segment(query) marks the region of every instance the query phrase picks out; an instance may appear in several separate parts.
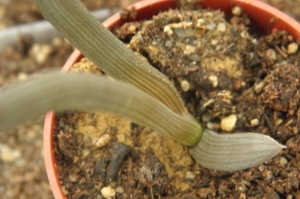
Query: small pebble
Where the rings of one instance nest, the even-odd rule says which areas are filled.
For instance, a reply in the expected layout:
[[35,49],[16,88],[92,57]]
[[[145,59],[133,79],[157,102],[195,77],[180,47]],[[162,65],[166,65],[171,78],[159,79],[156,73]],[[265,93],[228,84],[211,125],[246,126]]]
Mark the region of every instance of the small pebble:
[[164,27],[163,32],[164,32],[169,35],[172,35],[173,34],[173,30],[169,27],[171,26],[168,26],[168,25]]
[[124,193],[124,191],[123,187],[119,186],[117,187],[116,187],[115,191],[117,192],[115,193],[122,194]]
[[217,31],[221,32],[225,32],[226,30],[226,24],[224,23],[219,23],[217,26]]
[[109,199],[110,199],[116,195],[116,191],[110,186],[108,186],[101,189],[101,194],[102,194],[104,198]]
[[279,162],[281,166],[285,166],[287,163],[288,162],[286,158],[282,157],[280,157]]
[[258,94],[259,94],[263,89],[265,85],[264,82],[259,82],[261,83],[255,84],[254,89],[257,95]]
[[218,85],[218,77],[214,75],[210,75],[212,76],[208,76],[210,77],[208,78],[212,84],[215,89]]
[[277,55],[276,51],[272,49],[268,49],[266,52],[266,56],[270,59],[275,61],[277,59]]
[[251,42],[253,43],[251,44],[257,45],[258,44],[258,40],[255,38],[253,38]]
[[236,188],[237,191],[241,193],[243,193],[247,190],[246,189],[245,185],[238,185]]
[[211,42],[212,45],[217,45],[219,41],[215,39],[214,38]]
[[96,141],[95,145],[96,147],[101,148],[108,145],[108,142],[109,144],[111,140],[111,136],[108,134],[104,134]]
[[298,49],[298,44],[294,42],[292,43],[290,43],[287,48],[287,53],[290,54],[294,54]]
[[231,115],[227,117],[224,117],[221,121],[221,129],[225,131],[230,132],[235,126],[237,120],[237,116],[234,114]]
[[188,81],[184,80],[183,79],[180,83],[182,91],[186,92],[189,91],[190,87],[190,85]]
[[195,47],[190,45],[186,45],[184,52],[184,55],[189,55],[195,52],[196,48]]
[[253,126],[257,126],[259,124],[259,120],[256,118],[254,120],[253,118],[250,122],[252,127]]
[[195,174],[190,171],[187,171],[186,174],[186,179],[189,180],[194,180],[195,178]]
[[238,6],[236,6],[232,8],[232,14],[236,16],[240,16],[242,13],[242,9]]
[[107,167],[106,178],[107,181],[116,181],[120,169],[124,161],[130,150],[130,147],[124,144],[116,142],[112,142],[111,144],[112,150],[113,148],[112,158],[110,162]]
[[279,126],[283,121],[282,119],[277,119],[274,124],[275,127]]

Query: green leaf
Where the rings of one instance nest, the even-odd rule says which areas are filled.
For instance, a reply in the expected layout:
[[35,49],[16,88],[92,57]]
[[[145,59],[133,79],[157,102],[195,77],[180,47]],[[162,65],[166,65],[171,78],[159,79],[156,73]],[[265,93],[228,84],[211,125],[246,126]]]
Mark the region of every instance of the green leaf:
[[282,149],[287,147],[280,144],[271,137],[256,133],[247,133],[225,134],[219,134],[211,130],[205,129],[203,133],[202,138],[196,146],[190,150],[191,155],[196,161],[198,163],[204,167],[224,171],[232,171],[241,170],[256,166],[273,157]]

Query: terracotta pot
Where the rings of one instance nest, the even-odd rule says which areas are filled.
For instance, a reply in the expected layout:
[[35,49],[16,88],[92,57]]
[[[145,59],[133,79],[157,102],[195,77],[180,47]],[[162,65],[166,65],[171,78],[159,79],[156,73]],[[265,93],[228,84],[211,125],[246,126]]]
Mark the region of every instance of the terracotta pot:
[[[248,14],[254,24],[263,32],[269,32],[274,29],[285,30],[296,38],[300,38],[300,24],[282,12],[266,4],[257,0],[224,0],[218,1],[206,0],[202,0],[199,2],[204,8],[211,9],[220,9],[230,16],[233,6],[240,6],[244,12]],[[48,178],[54,195],[56,199],[61,199],[66,198],[62,191],[59,180],[53,148],[53,136],[55,124],[55,114],[51,112],[46,115],[44,127],[44,146],[45,160]],[[176,8],[177,4],[175,0],[145,0],[130,6],[134,7],[137,12],[136,20],[145,19],[157,14],[161,11],[167,10],[171,8]],[[62,70],[64,72],[70,70],[71,66],[82,58],[82,54],[77,50],[75,50],[68,59]],[[115,14],[104,22],[103,25],[109,29],[117,25],[123,24],[127,21],[121,19],[119,14]]]

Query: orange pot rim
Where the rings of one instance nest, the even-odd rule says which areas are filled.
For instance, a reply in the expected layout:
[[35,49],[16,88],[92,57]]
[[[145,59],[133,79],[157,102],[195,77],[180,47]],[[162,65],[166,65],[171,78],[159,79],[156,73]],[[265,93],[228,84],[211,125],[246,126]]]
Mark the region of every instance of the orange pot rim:
[[[205,8],[210,9],[219,9],[230,15],[231,11],[234,6],[239,6],[244,12],[248,14],[252,21],[260,30],[268,32],[274,29],[285,30],[297,39],[300,37],[300,24],[296,21],[284,13],[264,3],[257,0],[225,0],[219,1],[203,0],[198,2]],[[67,199],[63,192],[61,187],[56,165],[56,161],[53,148],[53,136],[55,124],[55,116],[54,112],[49,112],[46,116],[44,124],[44,152],[45,162],[48,179],[54,195],[55,199]],[[137,13],[136,20],[146,19],[163,11],[167,10],[171,8],[176,8],[177,6],[176,0],[143,0],[129,7],[130,8],[134,8]],[[80,60],[83,56],[76,48],[67,61],[62,69],[62,73],[69,71],[72,65]],[[102,24],[109,29],[117,25],[120,25],[130,20],[123,20],[117,12]]]

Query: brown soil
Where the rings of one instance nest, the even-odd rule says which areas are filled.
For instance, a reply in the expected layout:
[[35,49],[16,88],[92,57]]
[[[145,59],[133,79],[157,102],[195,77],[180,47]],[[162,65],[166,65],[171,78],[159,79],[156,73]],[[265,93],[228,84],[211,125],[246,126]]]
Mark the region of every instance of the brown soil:
[[[55,154],[58,160],[58,168],[63,189],[68,198],[102,198],[106,194],[112,193],[113,198],[277,198],[300,198],[299,184],[300,176],[299,150],[300,146],[299,127],[300,108],[299,103],[299,52],[290,50],[291,46],[298,46],[299,42],[283,31],[274,31],[271,35],[261,36],[255,29],[245,14],[226,19],[220,11],[200,11],[197,7],[197,12],[192,10],[170,11],[160,14],[149,21],[127,24],[114,31],[118,37],[130,42],[129,47],[142,55],[153,65],[169,77],[180,92],[187,108],[204,127],[213,129],[221,133],[257,132],[268,135],[287,146],[279,155],[259,166],[238,172],[222,172],[206,169],[194,163],[186,148],[174,142],[160,137],[151,129],[139,126],[121,118],[99,112],[66,113],[59,116],[57,122]],[[75,65],[72,70],[101,73],[98,68],[84,58],[80,63]],[[231,129],[222,125],[222,120],[230,116],[237,117],[237,122]]]

